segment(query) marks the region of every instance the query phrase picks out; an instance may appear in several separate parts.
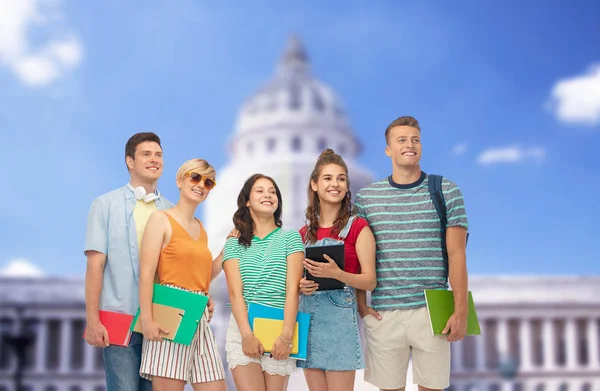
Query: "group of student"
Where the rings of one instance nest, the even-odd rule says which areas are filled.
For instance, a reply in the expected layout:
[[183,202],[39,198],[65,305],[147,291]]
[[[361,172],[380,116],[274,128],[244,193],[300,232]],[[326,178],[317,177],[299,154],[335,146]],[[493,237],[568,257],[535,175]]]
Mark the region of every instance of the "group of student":
[[[422,391],[445,389],[450,383],[450,343],[464,338],[467,326],[467,276],[465,246],[468,226],[462,194],[455,183],[444,178],[441,187],[446,208],[444,228],[428,190],[429,176],[420,170],[421,130],[416,118],[405,116],[394,120],[385,130],[385,152],[392,162],[392,175],[360,190],[352,203],[348,168],[342,157],[329,148],[321,153],[308,180],[307,192],[306,225],[297,230],[282,228],[282,194],[274,179],[258,172],[247,179],[238,195],[232,228],[220,253],[215,258],[208,248],[208,238],[201,221],[194,217],[198,205],[203,202],[217,184],[215,169],[202,158],[186,161],[175,174],[180,198],[175,206],[157,191],[157,182],[163,170],[163,152],[159,137],[153,133],[139,133],[131,137],[125,147],[125,160],[131,178],[127,185],[94,199],[88,217],[85,248],[87,259],[86,284],[87,343],[103,348],[107,390],[182,390],[187,382],[197,391],[226,390],[225,370],[209,323],[215,306],[210,298],[191,345],[178,344],[162,337],[170,332],[152,318],[153,285],[157,283],[208,296],[211,281],[223,270],[227,281],[231,311],[226,336],[226,359],[238,390],[285,391],[292,371],[302,367],[310,391],[353,390],[356,369],[365,369],[365,380],[383,390],[401,390],[405,387],[409,361],[412,357],[413,379]],[[283,329],[272,346],[264,346],[253,333],[247,316],[250,302],[284,309]],[[98,318],[100,309],[135,315],[139,307],[143,334],[134,333],[127,347],[109,344],[107,331]],[[456,308],[441,337],[431,334],[423,289],[447,289],[451,284]],[[297,312],[311,314],[306,361],[290,357]],[[305,258],[305,247],[344,244],[343,271],[330,256],[325,263]],[[344,289],[319,290],[316,282],[304,277],[307,270],[314,277],[331,278],[343,282]],[[366,345],[363,353],[359,331],[362,320]],[[367,291],[371,291],[371,302],[367,305]]]

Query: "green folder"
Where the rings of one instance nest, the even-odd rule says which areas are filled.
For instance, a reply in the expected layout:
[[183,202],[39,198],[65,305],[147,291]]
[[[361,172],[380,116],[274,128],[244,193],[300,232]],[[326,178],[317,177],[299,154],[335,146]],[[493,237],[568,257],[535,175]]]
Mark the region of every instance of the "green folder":
[[[452,290],[425,290],[425,295],[431,328],[433,335],[441,335],[450,317],[454,312],[454,299]],[[468,295],[467,335],[481,335],[481,330],[471,292],[469,290]]]
[[[172,339],[173,342],[185,345],[190,345],[204,311],[208,302],[208,297],[179,289],[158,284],[154,284],[153,297],[153,303],[159,304],[172,307],[183,310],[182,320],[176,332],[176,334]],[[135,326],[139,319],[140,313],[139,308],[130,326],[130,330],[134,331]]]

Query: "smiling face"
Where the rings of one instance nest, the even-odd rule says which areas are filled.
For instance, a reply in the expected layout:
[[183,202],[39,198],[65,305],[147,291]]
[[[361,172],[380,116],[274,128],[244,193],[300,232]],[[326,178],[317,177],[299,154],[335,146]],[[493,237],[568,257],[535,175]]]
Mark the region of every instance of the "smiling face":
[[161,176],[163,169],[163,154],[162,149],[158,143],[151,141],[146,141],[139,144],[136,149],[134,154],[134,158],[127,156],[126,161],[133,181],[145,183],[157,181]]
[[385,151],[386,155],[390,157],[394,165],[398,167],[412,167],[419,166],[422,151],[420,133],[419,129],[411,126],[396,126],[390,130],[387,141],[387,145]]
[[187,173],[182,180],[178,181],[178,186],[180,189],[180,197],[187,199],[198,204],[204,201],[214,186],[215,180],[214,176],[212,177],[204,176],[198,173],[192,171]]
[[274,185],[269,179],[263,178],[259,178],[254,182],[246,205],[254,215],[273,215],[278,208],[279,202],[276,189]]
[[341,204],[348,192],[348,183],[346,171],[342,166],[335,164],[328,164],[323,166],[322,165],[317,181],[311,181],[312,190],[316,192],[321,203]]

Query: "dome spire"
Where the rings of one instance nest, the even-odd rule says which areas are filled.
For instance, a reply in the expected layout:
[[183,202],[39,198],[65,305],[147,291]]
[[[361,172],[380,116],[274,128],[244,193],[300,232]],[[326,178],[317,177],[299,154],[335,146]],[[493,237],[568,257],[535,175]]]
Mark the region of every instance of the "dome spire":
[[288,38],[282,57],[279,62],[279,71],[283,74],[307,73],[309,68],[308,57],[304,46],[298,37],[293,35]]

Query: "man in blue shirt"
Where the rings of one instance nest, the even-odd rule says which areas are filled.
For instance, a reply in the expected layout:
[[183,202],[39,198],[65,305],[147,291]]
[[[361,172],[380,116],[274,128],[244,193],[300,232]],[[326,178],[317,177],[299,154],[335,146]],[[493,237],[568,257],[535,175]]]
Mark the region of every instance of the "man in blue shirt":
[[144,228],[147,220],[154,211],[170,208],[174,205],[161,195],[157,189],[157,183],[163,171],[163,153],[159,137],[155,133],[146,132],[134,134],[128,141],[125,150],[125,161],[131,178],[127,185],[100,196],[93,201],[89,212],[84,253],[87,258],[86,283],[85,289],[87,326],[86,331],[86,341],[94,346],[102,347],[106,377],[107,390],[151,391],[151,382],[139,377],[142,343],[142,334],[133,333],[128,346],[110,345],[106,328],[100,322],[98,311],[102,310],[134,315],[139,307],[138,289],[139,269],[139,249]]

